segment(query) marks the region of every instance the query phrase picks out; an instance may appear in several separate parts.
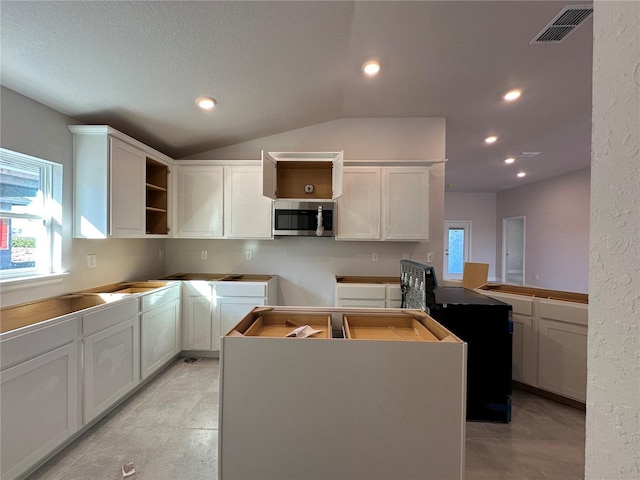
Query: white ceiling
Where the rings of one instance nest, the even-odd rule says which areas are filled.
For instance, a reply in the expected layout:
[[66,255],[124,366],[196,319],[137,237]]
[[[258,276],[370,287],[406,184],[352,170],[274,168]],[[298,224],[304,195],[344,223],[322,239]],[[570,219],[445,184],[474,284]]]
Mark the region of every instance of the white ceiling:
[[[1,84],[85,123],[108,124],[176,158],[343,117],[447,117],[446,182],[452,191],[496,191],[589,167],[590,160],[592,33],[591,17],[559,44],[533,45],[529,43],[569,1],[493,1],[343,2],[83,1],[1,1]],[[372,57],[379,58],[384,68],[377,78],[365,78],[360,72],[361,63]],[[215,111],[207,113],[195,109],[194,99],[201,95],[212,95],[220,101]],[[507,105],[501,94],[515,86],[524,90],[521,100]],[[504,158],[527,152],[542,152],[536,158],[519,158],[514,165],[504,166]],[[487,147],[482,140],[491,133],[500,137],[497,143]],[[514,177],[521,168],[528,173],[524,180]]]

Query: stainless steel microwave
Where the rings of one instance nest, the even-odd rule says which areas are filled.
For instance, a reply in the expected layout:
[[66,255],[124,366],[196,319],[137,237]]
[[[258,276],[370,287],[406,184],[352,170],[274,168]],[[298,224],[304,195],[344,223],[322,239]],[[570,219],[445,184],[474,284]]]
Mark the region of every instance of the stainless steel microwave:
[[335,214],[335,203],[331,201],[302,201],[274,200],[273,225],[273,232],[274,236],[311,236],[330,237],[334,236]]

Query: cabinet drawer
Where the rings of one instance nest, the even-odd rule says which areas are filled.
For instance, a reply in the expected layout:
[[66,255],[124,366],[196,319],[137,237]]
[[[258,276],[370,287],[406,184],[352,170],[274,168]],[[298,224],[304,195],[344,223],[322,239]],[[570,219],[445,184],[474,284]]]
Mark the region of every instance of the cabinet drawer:
[[83,334],[86,336],[122,322],[131,318],[138,314],[138,303],[136,298],[131,298],[120,302],[107,305],[89,313],[83,314]]
[[145,295],[141,298],[141,311],[145,312],[161,305],[167,304],[179,299],[180,297],[180,290],[179,286],[175,286],[155,292]]
[[386,297],[386,285],[349,285],[351,286],[337,285],[337,297],[340,299],[373,299],[382,300],[383,302],[382,306],[384,306],[384,301]]
[[387,285],[387,300],[392,301],[400,301],[402,300],[402,296],[401,287],[398,285]]
[[588,305],[575,303],[552,300],[545,300],[541,299],[539,302],[539,314],[540,318],[555,320],[587,326],[588,324]]
[[339,299],[339,306],[344,307],[374,308],[385,308],[386,304],[385,300],[365,299]]
[[216,283],[215,289],[217,297],[245,297],[249,296],[258,297],[262,297],[266,296],[266,283],[246,283],[226,282]]
[[60,322],[7,338],[3,339],[0,343],[0,347],[1,369],[3,370],[24,361],[53,350],[59,347],[70,343],[76,339],[79,333],[79,315],[74,315],[69,318]]

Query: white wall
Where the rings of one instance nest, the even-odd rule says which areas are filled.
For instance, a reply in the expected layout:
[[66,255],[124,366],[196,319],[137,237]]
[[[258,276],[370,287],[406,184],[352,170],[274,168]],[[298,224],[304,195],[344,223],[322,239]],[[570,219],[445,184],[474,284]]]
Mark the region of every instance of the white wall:
[[587,407],[585,473],[586,480],[607,479],[640,479],[640,319],[640,7],[640,2],[615,2],[596,0],[594,4],[594,47],[591,222],[590,243],[590,276]]
[[[427,264],[427,252],[433,252],[438,275],[442,270],[444,191],[444,164],[437,164],[430,169],[430,242],[339,242],[329,238],[281,238],[271,241],[250,242],[223,240],[184,240],[172,239],[167,241],[166,273],[191,272],[236,273],[267,273],[279,275],[279,304],[323,306],[333,305],[335,275],[365,275],[400,276],[400,260],[404,257]],[[344,150],[344,160],[441,160],[445,158],[445,120],[440,118],[347,118],[324,123],[192,156],[191,159],[260,159],[260,151],[327,151]],[[245,261],[244,250],[254,250],[254,261]],[[200,260],[200,250],[208,250],[208,260]],[[371,262],[373,252],[379,253],[379,262]]]
[[496,271],[501,275],[502,241],[502,219],[509,217],[526,216],[525,259],[525,284],[544,288],[588,293],[590,171],[587,169],[551,179],[499,192],[497,196],[496,237]]
[[[0,92],[1,120],[0,145],[5,148],[58,163],[63,165],[63,218],[62,267],[68,273],[60,283],[44,287],[15,291],[2,290],[1,303],[5,306],[121,281],[153,278],[163,273],[163,262],[158,260],[158,250],[164,248],[164,240],[75,240],[71,238],[72,226],[72,136],[66,125],[79,122],[3,87]],[[86,257],[88,253],[97,254],[97,269],[87,269]]]
[[489,280],[496,280],[496,205],[497,197],[496,193],[445,192],[444,215],[445,221],[471,221],[470,262],[489,263]]

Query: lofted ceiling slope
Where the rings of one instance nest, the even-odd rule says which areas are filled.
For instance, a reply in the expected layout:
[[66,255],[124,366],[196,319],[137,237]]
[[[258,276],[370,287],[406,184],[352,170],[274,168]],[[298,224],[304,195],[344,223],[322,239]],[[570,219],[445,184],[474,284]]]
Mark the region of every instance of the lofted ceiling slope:
[[[108,124],[176,158],[344,117],[445,117],[447,122],[447,154],[446,181],[452,191],[496,191],[589,167],[590,160],[592,23],[590,18],[559,44],[533,45],[528,42],[569,2],[549,1],[360,1],[356,2],[130,1],[1,1],[1,84],[85,123]],[[363,62],[375,56],[384,65],[379,77],[365,78],[359,70]],[[200,95],[212,95],[220,101],[214,113],[197,111],[193,101]],[[510,88],[523,88],[522,99],[507,105],[501,97]],[[518,158],[516,164],[506,167],[503,158],[540,151],[534,158]],[[488,148],[482,140],[492,132],[501,138]],[[528,171],[524,180],[514,177],[519,168]]]

